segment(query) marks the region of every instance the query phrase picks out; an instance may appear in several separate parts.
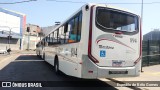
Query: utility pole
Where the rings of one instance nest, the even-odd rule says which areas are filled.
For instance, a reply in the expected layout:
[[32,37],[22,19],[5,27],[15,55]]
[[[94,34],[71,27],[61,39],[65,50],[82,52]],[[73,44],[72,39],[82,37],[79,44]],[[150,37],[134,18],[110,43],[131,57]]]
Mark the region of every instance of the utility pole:
[[29,50],[29,46],[30,36],[30,27],[27,27],[28,37],[28,39],[27,50]]
[[10,30],[9,32],[8,41],[9,47],[10,49],[10,45],[11,33],[11,28],[8,29]]
[[[142,0],[141,7],[141,32],[142,32],[143,20],[143,0]],[[143,72],[142,67],[143,63],[142,65],[143,62],[141,58],[141,72]]]
[[[142,4],[141,4],[141,24],[143,23],[143,0],[142,0]],[[142,27],[141,27],[142,30]],[[142,25],[141,25],[142,26]]]

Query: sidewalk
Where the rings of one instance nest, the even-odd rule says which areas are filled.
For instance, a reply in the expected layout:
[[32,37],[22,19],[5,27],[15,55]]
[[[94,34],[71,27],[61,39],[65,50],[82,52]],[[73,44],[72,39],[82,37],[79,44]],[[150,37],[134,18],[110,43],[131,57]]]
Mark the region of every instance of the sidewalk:
[[[125,81],[139,81],[137,82],[141,81],[145,81],[146,83],[150,83],[146,81],[159,81],[160,84],[160,65],[152,65],[154,66],[143,67],[143,71],[140,75],[139,77],[130,77],[122,78],[118,78],[106,79],[112,81],[116,83],[116,82],[120,82],[125,83]],[[116,87],[117,89],[124,90],[134,90],[132,89],[141,90],[160,90],[160,85],[159,83],[159,87],[144,87],[146,86],[142,87],[135,87],[137,86],[133,87]]]
[[0,64],[0,70],[4,68],[6,66],[11,62],[15,60],[20,54],[19,55],[20,51],[12,51],[10,54],[6,53],[7,54],[0,55],[0,62],[1,66]]
[[15,55],[19,54],[23,54],[21,55],[26,54],[36,54],[36,52],[32,50],[26,51],[28,50],[13,50],[15,51],[11,51],[10,54],[6,53],[7,54],[0,54],[0,61],[5,60],[3,59],[8,59]]
[[35,54],[35,51],[31,50],[30,51],[22,50],[18,50],[16,51],[11,51],[11,53],[10,54],[6,53],[7,54],[1,54],[0,57],[0,62],[1,66],[0,64],[0,70],[13,61],[18,57],[21,55],[25,55],[28,54],[26,55],[31,54],[31,55]]
[[141,73],[139,77],[124,78],[113,78],[120,81],[160,81],[160,65],[154,65],[152,66],[144,67],[142,68],[143,72]]
[[6,53],[4,54],[0,54],[0,62],[3,60],[8,59],[15,55],[16,54],[20,53],[22,51],[18,50],[16,51],[11,51],[10,54]]

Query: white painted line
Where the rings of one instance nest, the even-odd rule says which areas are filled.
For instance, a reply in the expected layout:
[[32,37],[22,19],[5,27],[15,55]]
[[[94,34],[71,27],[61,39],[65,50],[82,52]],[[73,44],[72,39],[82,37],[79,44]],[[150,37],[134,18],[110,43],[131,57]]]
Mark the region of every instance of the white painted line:
[[45,60],[16,60],[12,62],[32,62],[30,61],[39,62],[43,62]]
[[38,55],[36,54],[20,54],[23,55]]

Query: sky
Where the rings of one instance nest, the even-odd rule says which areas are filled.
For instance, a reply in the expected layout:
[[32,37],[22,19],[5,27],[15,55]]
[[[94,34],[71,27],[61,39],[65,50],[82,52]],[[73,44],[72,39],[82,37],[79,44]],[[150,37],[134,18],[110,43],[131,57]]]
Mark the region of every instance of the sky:
[[[124,3],[140,3],[143,1],[141,0],[39,0],[35,1],[29,2],[14,4],[0,4],[0,7],[3,8],[19,12],[26,14],[26,17],[27,23],[38,25],[41,27],[51,26],[55,24],[56,20],[57,21],[63,22],[65,20],[82,6],[86,3],[107,3],[110,5],[122,8],[127,9],[136,13],[141,16],[141,4],[121,4]],[[158,0],[143,0],[144,3],[153,3],[151,4],[144,4],[143,11],[143,16],[142,29],[142,33],[143,35],[149,32],[154,29],[159,29],[160,27],[160,1]],[[24,1],[28,1],[26,0],[0,0],[0,3],[6,3]],[[67,1],[78,2],[82,2],[84,3],[80,3],[62,2],[55,2],[57,1]],[[156,2],[158,3],[155,3]]]

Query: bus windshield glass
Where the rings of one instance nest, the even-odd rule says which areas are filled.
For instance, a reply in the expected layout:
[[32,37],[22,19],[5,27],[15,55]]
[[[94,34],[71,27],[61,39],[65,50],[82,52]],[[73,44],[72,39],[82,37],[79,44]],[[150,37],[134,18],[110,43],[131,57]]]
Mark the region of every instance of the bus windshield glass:
[[113,9],[106,8],[102,7],[97,7],[96,14],[96,24],[101,30],[102,28],[104,32],[105,31],[109,29],[113,30],[117,30],[121,31],[130,32],[138,31],[138,17],[136,15],[132,14],[117,10]]

